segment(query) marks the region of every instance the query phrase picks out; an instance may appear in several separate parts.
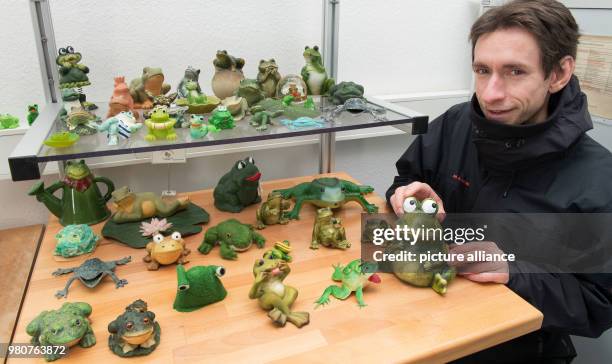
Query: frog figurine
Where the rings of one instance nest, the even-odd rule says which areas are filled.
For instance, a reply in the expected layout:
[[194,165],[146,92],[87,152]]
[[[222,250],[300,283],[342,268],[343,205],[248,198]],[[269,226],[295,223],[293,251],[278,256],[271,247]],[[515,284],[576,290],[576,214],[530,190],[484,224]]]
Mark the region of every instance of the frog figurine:
[[39,114],[39,108],[38,104],[31,104],[33,105],[28,105],[28,116],[27,114],[28,125],[32,125],[38,116]]
[[168,113],[168,108],[164,106],[159,106],[154,109],[150,116],[150,118],[145,120],[145,124],[148,130],[148,134],[144,137],[148,141],[164,140],[173,141],[177,139],[177,135],[174,126],[176,123],[176,119],[170,117]]
[[360,85],[353,82],[341,82],[335,85],[330,88],[329,93],[329,100],[335,105],[342,105],[348,100],[352,98],[363,98],[364,92],[364,86]]
[[85,254],[91,253],[96,247],[99,238],[87,224],[79,224],[75,225],[68,225],[55,235],[57,242],[53,255],[64,258],[70,258]]
[[360,258],[352,261],[344,267],[339,264],[334,266],[334,271],[332,275],[332,280],[342,282],[342,286],[331,285],[327,287],[321,297],[316,302],[315,309],[330,302],[329,296],[331,295],[341,300],[348,298],[353,291],[355,293],[359,308],[367,306],[363,299],[363,289],[370,283],[380,283],[381,279],[375,272],[377,269],[377,264],[373,262],[363,262]]
[[0,129],[13,129],[19,127],[19,122],[20,122],[18,118],[10,114],[0,114]]
[[186,271],[180,263],[177,267],[177,292],[173,306],[176,311],[183,312],[190,312],[196,310],[213,303],[221,301],[226,297],[227,293],[220,279],[226,272],[224,267],[215,265],[205,266],[195,266]]
[[141,77],[133,80],[130,83],[129,90],[134,102],[134,107],[138,109],[151,109],[153,106],[153,101],[150,96],[164,95],[169,92],[171,86],[164,83],[164,75],[161,68],[153,67],[144,67],[143,72]]
[[301,71],[301,75],[307,86],[309,95],[326,95],[335,82],[334,80],[328,77],[326,70],[322,62],[322,57],[319,51],[319,47],[315,46],[312,48],[306,46],[303,54],[306,64]]
[[290,221],[284,216],[285,212],[289,210],[290,206],[290,201],[282,198],[282,197],[279,191],[269,193],[266,201],[262,203],[256,212],[256,216],[257,222],[255,226],[258,229],[264,229],[268,225],[280,224],[282,225],[286,224]]
[[130,357],[147,355],[154,351],[159,344],[160,340],[161,329],[159,324],[155,319],[155,314],[148,310],[147,303],[140,299],[127,306],[124,313],[120,315],[108,325],[108,330],[110,334],[108,342],[109,346],[112,352],[121,357]]
[[282,283],[289,274],[291,270],[289,266],[288,261],[280,257],[272,251],[268,251],[264,253],[262,258],[255,261],[253,268],[254,282],[249,292],[249,299],[257,299],[260,307],[268,312],[268,317],[278,326],[285,327],[286,321],[290,322],[299,328],[309,323],[309,313],[292,311],[291,307],[297,299],[298,291],[293,287]]
[[328,207],[317,209],[317,215],[313,229],[310,249],[318,249],[320,244],[327,247],[337,248],[344,250],[350,248],[351,244],[347,239],[344,227],[343,227],[340,219],[333,216],[332,210]]
[[[200,139],[207,135],[209,130],[204,116],[200,115],[192,114],[190,117],[190,135],[192,139]],[[216,129],[212,126],[209,127]]]
[[212,115],[209,119],[209,124],[220,130],[225,129],[234,129],[235,125],[234,119],[231,113],[225,105],[220,105],[213,111]]
[[60,76],[59,85],[60,89],[73,88],[79,88],[84,86],[91,85],[87,75],[89,72],[89,68],[83,64],[79,64],[82,58],[81,53],[75,52],[73,46],[67,46],[67,47],[59,49],[57,58],[56,59],[56,63],[59,67],[59,72]]
[[131,111],[133,115],[137,118],[139,117],[138,112],[134,110],[134,103],[124,76],[119,76],[114,78],[114,86],[113,93],[110,99],[109,104],[109,109],[107,114],[107,118],[110,118],[114,116],[123,111]]
[[189,196],[181,196],[177,198],[168,199],[164,199],[152,192],[133,193],[126,185],[112,192],[113,201],[116,205],[116,210],[111,219],[116,223],[122,223],[139,221],[156,216],[161,217],[168,217],[173,215],[178,211],[186,209],[189,203]]
[[[77,345],[83,348],[87,348],[96,344],[96,339],[88,318],[92,312],[92,308],[89,304],[82,302],[77,302],[71,303],[67,302],[62,305],[60,309],[40,312],[27,326],[26,329],[27,334],[31,336],[31,344],[37,346],[63,346],[72,347]],[[44,355],[45,361],[53,361],[61,358],[63,355],[60,350],[50,350]]]
[[266,61],[262,59],[259,63],[258,68],[257,82],[258,82],[260,88],[264,93],[266,98],[270,98],[275,96],[278,83],[282,77],[278,71],[278,67],[274,59],[270,59]]
[[185,242],[179,232],[173,232],[170,237],[165,237],[161,234],[157,234],[153,237],[153,241],[147,244],[146,248],[147,254],[143,259],[146,264],[148,270],[158,270],[160,265],[168,265],[176,263],[180,264],[184,264],[188,262],[185,258],[190,253],[190,249],[186,248]]
[[142,127],[142,123],[137,123],[134,114],[130,111],[121,111],[121,112],[112,117],[109,118],[99,125],[97,125],[97,130],[101,132],[107,131],[108,145],[118,145],[118,138],[126,139],[130,138],[131,134],[134,133]]
[[[426,261],[422,262],[416,261],[403,261],[399,262],[392,262],[391,270],[403,282],[419,287],[431,287],[437,294],[444,295],[447,291],[448,284],[454,279],[456,273],[455,267],[450,267],[445,261],[438,262]],[[404,200],[403,205],[404,214],[399,217],[396,223],[399,226],[417,229],[442,229],[436,215],[438,211],[438,206],[434,199],[428,198],[420,201],[414,197],[409,197]],[[388,243],[385,250],[390,253],[402,251],[412,253],[419,257],[421,253],[437,253],[448,254],[449,250],[447,244],[442,240],[437,240],[434,233],[430,240],[421,236],[416,242],[412,239],[400,242],[394,242]]]
[[242,69],[244,66],[245,60],[241,58],[236,58],[228,54],[227,50],[218,50],[216,56],[216,58],[212,61],[215,68],[215,73],[212,80],[212,85],[213,93],[221,100],[234,94],[240,85],[240,81],[245,78]]
[[236,96],[244,98],[247,101],[248,107],[252,107],[259,102],[265,99],[266,96],[264,92],[261,88],[257,80],[253,79],[244,79],[240,81],[240,85],[235,94]]
[[188,82],[194,82],[196,86],[195,85],[195,89],[198,93],[202,92],[201,88],[199,84],[199,80],[200,70],[195,68],[191,66],[188,66],[185,71],[184,76],[181,80],[177,88],[177,93],[178,91],[179,98],[187,98],[189,91],[186,86]]
[[244,224],[235,219],[228,219],[211,228],[206,231],[204,239],[198,249],[201,254],[208,254],[216,244],[220,244],[220,254],[223,259],[234,260],[238,258],[236,252],[242,252],[248,250],[254,242],[259,248],[263,248],[266,239],[261,235],[254,231],[254,227],[248,224]]
[[238,213],[242,211],[247,206],[261,202],[259,191],[261,174],[252,157],[248,157],[243,160],[237,161],[231,170],[223,176],[219,181],[213,192],[214,202],[215,207],[222,211]]

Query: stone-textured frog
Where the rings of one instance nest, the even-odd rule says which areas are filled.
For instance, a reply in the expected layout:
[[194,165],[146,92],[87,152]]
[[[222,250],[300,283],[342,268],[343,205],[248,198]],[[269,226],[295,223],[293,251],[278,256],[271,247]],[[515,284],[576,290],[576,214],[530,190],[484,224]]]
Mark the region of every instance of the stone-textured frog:
[[219,181],[213,192],[214,204],[218,210],[237,213],[243,210],[247,206],[261,202],[261,197],[259,193],[259,182],[261,174],[252,157],[248,157],[243,160],[237,161],[231,170],[223,176]]
[[248,106],[250,107],[265,99],[266,96],[262,90],[257,80],[253,79],[243,79],[240,83],[239,87],[236,92],[235,95],[239,97],[243,97],[247,102]]
[[[440,295],[444,295],[450,282],[456,276],[456,270],[443,261],[437,262],[416,260],[412,261],[392,262],[393,273],[402,281],[418,287],[430,287]],[[403,204],[404,214],[396,221],[397,225],[415,229],[443,229],[436,217],[438,206],[435,200],[428,198],[420,201],[413,197],[408,197]],[[422,234],[416,242],[412,239],[399,242],[393,242],[387,245],[386,250],[390,253],[402,251],[414,253],[418,257],[429,252],[433,254],[437,253],[448,254],[449,250],[447,244],[442,240],[435,239],[437,234],[428,235],[430,239]],[[412,230],[409,229],[410,235]]]
[[349,201],[356,201],[369,213],[374,213],[378,211],[378,207],[366,201],[363,195],[372,192],[374,189],[370,186],[360,186],[349,181],[331,177],[316,178],[311,182],[307,182],[299,184],[291,188],[278,190],[284,199],[291,198],[295,198],[295,206],[286,216],[291,219],[299,219],[299,213],[303,203],[307,202],[319,207],[339,208]]
[[325,67],[323,66],[322,59],[318,46],[314,46],[313,48],[306,46],[303,54],[306,64],[301,71],[301,75],[307,86],[309,95],[326,95],[329,89],[334,85],[335,81],[328,77]]
[[148,310],[146,302],[140,299],[126,307],[125,312],[119,316],[108,325],[108,330],[111,334],[108,341],[110,349],[117,355],[121,357],[130,357],[150,354],[159,344],[161,331],[159,323],[155,321],[155,314]]
[[177,121],[173,118],[170,118],[167,107],[163,106],[159,106],[154,109],[150,116],[150,118],[145,120],[145,124],[148,130],[148,134],[144,137],[148,141],[165,140],[174,141],[177,137],[174,127]]
[[195,89],[198,93],[202,92],[201,88],[199,84],[199,80],[200,70],[195,68],[191,66],[188,66],[185,71],[184,76],[181,80],[177,88],[177,91],[180,98],[187,98],[189,93],[189,89],[187,87],[187,82],[191,81],[195,83]]
[[240,85],[240,81],[245,78],[242,69],[245,63],[245,60],[241,58],[236,58],[228,54],[226,50],[218,50],[216,56],[216,58],[212,61],[215,68],[215,73],[212,80],[212,88],[215,95],[220,99],[232,96],[236,91]]
[[208,121],[210,125],[212,125],[216,128],[220,130],[227,129],[231,129],[235,127],[234,119],[230,111],[223,105],[219,105],[213,112],[211,116]]
[[175,199],[163,199],[153,192],[133,193],[126,185],[112,192],[113,201],[116,205],[116,211],[112,218],[114,222],[119,223],[139,221],[156,216],[159,217],[168,217],[173,215],[177,212],[186,208],[189,203],[189,196],[182,196]]
[[147,92],[155,96],[158,95],[163,95],[169,92],[171,86],[164,83],[164,76],[161,68],[153,67],[144,67],[142,76],[131,81],[129,86],[130,92],[135,104],[135,108],[140,109],[149,109],[153,107],[153,101]]
[[57,58],[56,59],[56,63],[59,67],[59,72],[60,76],[59,85],[60,89],[71,88],[77,88],[90,85],[90,82],[87,75],[89,72],[89,68],[83,64],[79,64],[82,58],[82,55],[74,50],[72,46],[67,46],[67,47],[59,49]]
[[269,192],[266,202],[263,202],[256,212],[257,223],[255,227],[258,229],[264,229],[268,225],[280,224],[284,225],[290,221],[284,215],[286,211],[290,209],[290,201],[282,198],[280,192]]
[[54,252],[54,255],[63,257],[64,258],[69,258],[90,253],[95,249],[97,241],[100,239],[87,224],[79,224],[77,225],[69,225],[63,228],[60,232],[55,235],[57,242]]
[[264,93],[266,97],[274,97],[276,93],[276,89],[281,77],[280,73],[278,71],[278,67],[274,59],[266,61],[262,59],[259,63],[258,70],[257,81],[261,89]]
[[103,261],[97,258],[89,259],[79,266],[65,269],[61,267],[52,273],[53,276],[59,276],[64,274],[73,273],[73,276],[68,280],[64,289],[59,291],[54,295],[58,298],[67,298],[68,290],[73,281],[77,279],[88,288],[93,288],[102,281],[105,276],[110,276],[115,283],[117,289],[124,286],[128,283],[126,279],[120,279],[115,275],[114,270],[117,265],[124,265],[131,261],[131,257],[129,256],[119,260],[111,261]]
[[64,122],[68,131],[73,132],[79,135],[91,135],[97,133],[97,127],[96,122],[100,121],[100,118],[80,107],[73,107],[71,111],[64,116],[60,116],[60,120]]
[[285,326],[287,320],[299,328],[309,323],[309,313],[291,311],[291,307],[295,301],[298,295],[298,290],[291,286],[283,284],[283,282],[290,272],[290,268],[286,260],[280,258],[272,251],[267,251],[261,259],[256,260],[253,266],[253,274],[255,279],[249,293],[249,299],[257,299],[261,308],[268,311],[268,315],[277,326]]
[[[95,345],[96,340],[88,318],[92,312],[92,308],[89,304],[82,302],[67,303],[62,304],[61,309],[42,312],[32,321],[27,325],[26,330],[27,334],[31,336],[31,344],[38,346],[64,346],[71,347],[78,344],[80,347],[87,348]],[[45,361],[53,361],[62,357],[62,354],[52,352],[44,355]]]
[[331,295],[339,299],[344,300],[350,296],[351,292],[355,292],[359,308],[367,306],[363,299],[363,290],[370,282],[375,283],[380,283],[381,279],[375,272],[377,268],[376,263],[370,262],[363,262],[360,258],[350,262],[347,266],[335,265],[331,280],[342,282],[342,286],[331,285],[327,287],[321,297],[317,300],[315,308],[321,305],[324,305],[330,302],[329,296]]
[[341,105],[345,103],[348,99],[355,98],[362,98],[364,94],[364,86],[360,85],[353,82],[341,82],[335,85],[330,88],[329,93],[329,99],[333,104],[337,105]]
[[211,266],[196,266],[186,271],[182,265],[177,265],[177,278],[178,282],[177,287],[177,294],[173,306],[176,311],[183,312],[190,312],[198,309],[210,304],[221,301],[226,297],[227,293],[220,279],[225,273],[225,268],[221,266],[209,265]]
[[206,231],[204,239],[198,249],[203,254],[208,254],[216,244],[220,244],[220,253],[222,258],[233,260],[238,258],[236,252],[242,252],[248,250],[254,242],[259,248],[263,248],[266,239],[261,235],[254,231],[253,225],[244,224],[235,219],[228,219],[211,228]]
[[344,227],[343,227],[340,219],[333,216],[333,211],[328,207],[317,209],[317,215],[313,229],[310,249],[318,249],[320,244],[327,247],[342,249],[348,249],[351,245],[347,239]]
[[269,111],[259,111],[254,113],[249,122],[250,125],[254,127],[258,131],[264,131],[268,129],[268,125],[273,125],[272,119],[279,116],[283,114],[283,110],[278,110],[273,112]]
[[142,260],[147,264],[147,270],[158,270],[160,265],[168,265],[176,263],[180,264],[184,264],[189,261],[184,258],[190,253],[190,249],[186,248],[184,240],[179,232],[173,232],[170,237],[165,237],[161,234],[157,234],[153,237],[153,241],[147,244],[146,248],[147,254]]

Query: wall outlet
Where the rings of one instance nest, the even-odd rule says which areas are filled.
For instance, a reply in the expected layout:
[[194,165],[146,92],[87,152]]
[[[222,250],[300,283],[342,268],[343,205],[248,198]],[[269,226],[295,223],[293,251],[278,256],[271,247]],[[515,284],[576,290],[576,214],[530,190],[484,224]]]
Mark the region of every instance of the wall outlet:
[[171,150],[157,151],[152,153],[152,158],[151,163],[154,164],[182,163],[186,163],[186,153],[185,149],[180,149],[176,150]]

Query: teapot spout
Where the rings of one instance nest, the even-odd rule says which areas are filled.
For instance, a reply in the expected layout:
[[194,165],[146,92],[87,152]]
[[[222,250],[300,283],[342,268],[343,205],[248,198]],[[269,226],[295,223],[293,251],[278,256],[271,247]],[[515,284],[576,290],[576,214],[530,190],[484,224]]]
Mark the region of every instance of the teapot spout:
[[62,186],[61,182],[57,182],[45,190],[43,181],[39,181],[32,187],[28,193],[31,196],[35,196],[38,201],[43,203],[48,209],[51,213],[60,218],[62,217],[62,205],[61,200],[54,196],[53,193]]

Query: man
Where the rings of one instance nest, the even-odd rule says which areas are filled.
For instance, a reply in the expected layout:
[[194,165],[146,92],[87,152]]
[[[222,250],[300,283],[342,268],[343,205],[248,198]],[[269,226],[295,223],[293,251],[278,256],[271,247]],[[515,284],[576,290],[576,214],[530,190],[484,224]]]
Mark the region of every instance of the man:
[[[584,133],[592,127],[586,99],[574,74],[578,36],[578,26],[568,9],[554,0],[517,0],[487,11],[473,24],[470,35],[476,91],[470,102],[457,105],[432,122],[428,133],[418,137],[397,162],[398,175],[385,196],[395,212],[401,213],[405,197],[434,198],[439,206],[440,218],[447,212],[612,212],[612,154]],[[568,335],[596,337],[612,326],[612,299],[610,274],[554,274],[525,262],[485,264],[462,274],[465,278],[479,282],[503,283],[544,313],[543,329],[462,359],[466,362],[570,362],[576,354]],[[472,249],[495,252],[500,250],[494,242],[482,242],[450,247],[452,252],[464,253]]]

